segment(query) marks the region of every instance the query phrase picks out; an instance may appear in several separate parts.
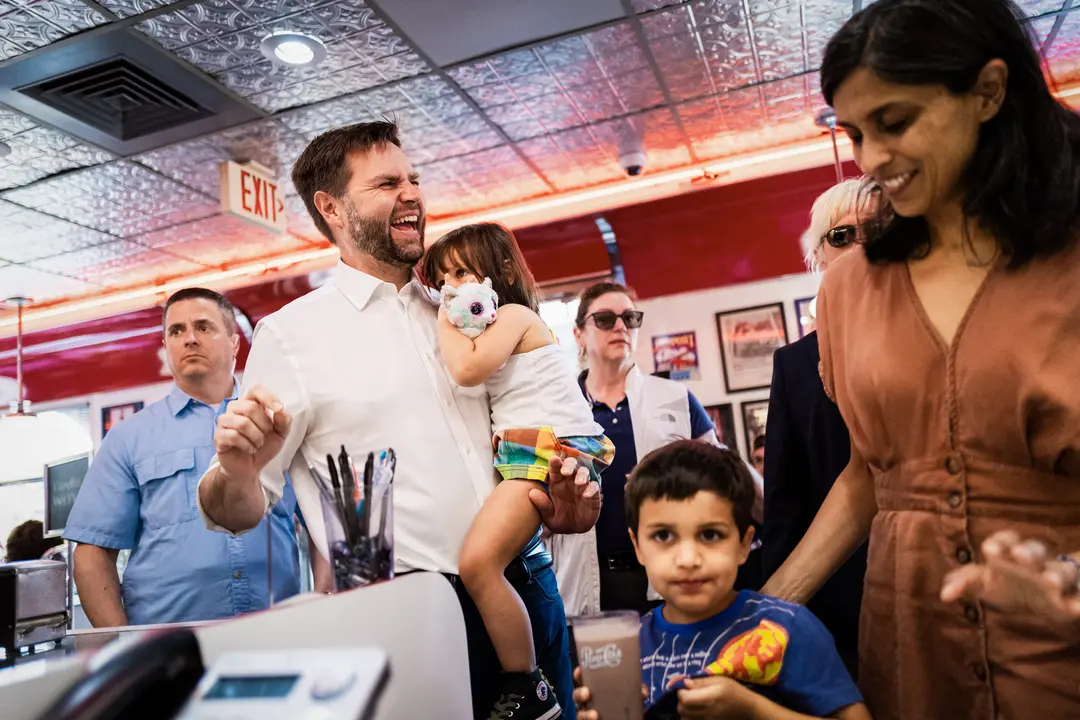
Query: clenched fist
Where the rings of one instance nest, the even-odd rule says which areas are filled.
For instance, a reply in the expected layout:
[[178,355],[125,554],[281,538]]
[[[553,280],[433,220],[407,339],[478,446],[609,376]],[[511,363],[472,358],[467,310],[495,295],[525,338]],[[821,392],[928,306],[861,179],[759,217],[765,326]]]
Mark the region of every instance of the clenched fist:
[[280,401],[268,390],[258,385],[250,389],[240,398],[229,403],[226,412],[219,416],[214,438],[219,464],[229,478],[254,478],[281,450],[291,425],[291,418]]

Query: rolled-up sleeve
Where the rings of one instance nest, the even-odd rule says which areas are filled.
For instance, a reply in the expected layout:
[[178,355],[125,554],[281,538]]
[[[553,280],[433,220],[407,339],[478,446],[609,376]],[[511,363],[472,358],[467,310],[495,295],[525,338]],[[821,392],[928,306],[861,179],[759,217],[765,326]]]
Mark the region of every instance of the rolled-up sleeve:
[[138,528],[140,504],[139,487],[121,427],[117,427],[103,441],[93,460],[70,513],[63,536],[66,540],[112,549],[132,549]]
[[[267,512],[283,497],[286,480],[286,474],[307,433],[309,400],[293,358],[264,320],[256,327],[238,395],[241,399],[249,389],[257,385],[266,388],[278,398],[291,416],[291,426],[282,449],[259,474]],[[200,493],[196,493],[198,509],[208,529],[233,534],[214,522],[207,514],[202,505]],[[207,471],[200,480],[200,484],[220,466],[216,454],[212,459]]]

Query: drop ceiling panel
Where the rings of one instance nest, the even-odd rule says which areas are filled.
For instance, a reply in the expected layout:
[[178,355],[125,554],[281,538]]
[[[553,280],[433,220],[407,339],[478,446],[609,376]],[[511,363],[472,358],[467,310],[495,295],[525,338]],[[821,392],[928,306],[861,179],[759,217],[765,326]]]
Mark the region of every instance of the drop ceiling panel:
[[500,0],[382,0],[380,6],[411,40],[421,46],[436,63],[445,66],[542,39],[571,33],[579,29],[622,18],[624,11],[620,0]]

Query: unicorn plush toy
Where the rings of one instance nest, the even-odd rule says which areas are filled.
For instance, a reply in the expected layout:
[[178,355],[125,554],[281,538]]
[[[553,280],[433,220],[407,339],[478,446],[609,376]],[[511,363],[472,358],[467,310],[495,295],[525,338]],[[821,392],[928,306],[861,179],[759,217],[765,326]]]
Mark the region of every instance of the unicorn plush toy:
[[487,326],[495,321],[498,302],[498,297],[488,277],[481,283],[466,283],[456,287],[444,283],[441,289],[441,302],[446,309],[449,320],[461,333],[470,338],[475,338],[483,332]]

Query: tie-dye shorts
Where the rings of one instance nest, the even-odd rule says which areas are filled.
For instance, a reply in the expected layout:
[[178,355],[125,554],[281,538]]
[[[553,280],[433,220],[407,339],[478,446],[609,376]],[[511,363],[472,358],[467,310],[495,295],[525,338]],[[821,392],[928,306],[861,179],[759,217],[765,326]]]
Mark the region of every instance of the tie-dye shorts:
[[614,446],[606,436],[587,436],[557,437],[552,427],[535,428],[514,428],[500,431],[494,438],[495,456],[495,467],[504,479],[524,479],[546,483],[550,458],[557,457],[565,459],[573,457],[582,465],[589,468],[591,477],[599,482],[600,472],[611,464],[615,451]]

